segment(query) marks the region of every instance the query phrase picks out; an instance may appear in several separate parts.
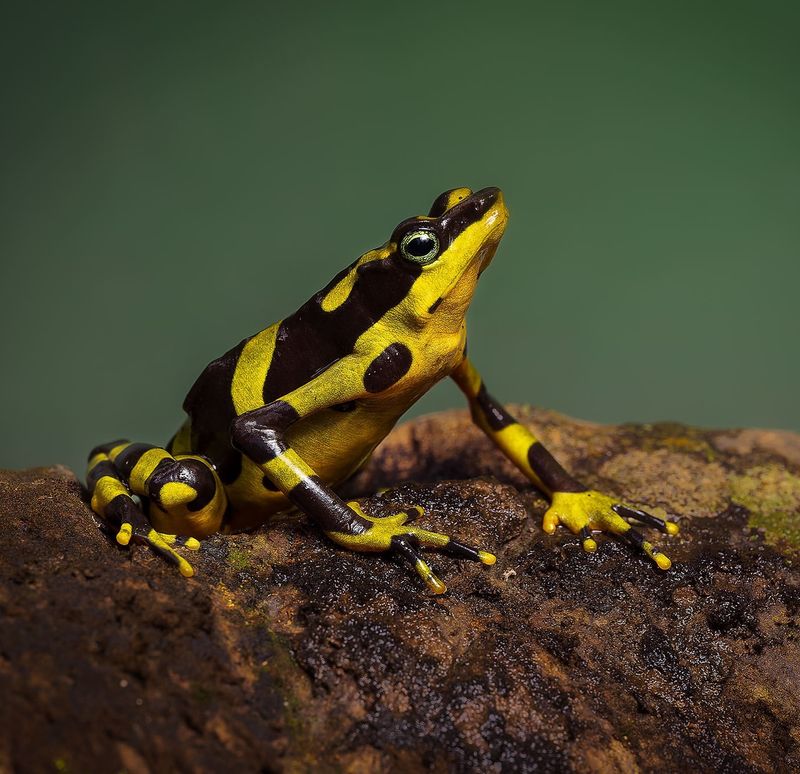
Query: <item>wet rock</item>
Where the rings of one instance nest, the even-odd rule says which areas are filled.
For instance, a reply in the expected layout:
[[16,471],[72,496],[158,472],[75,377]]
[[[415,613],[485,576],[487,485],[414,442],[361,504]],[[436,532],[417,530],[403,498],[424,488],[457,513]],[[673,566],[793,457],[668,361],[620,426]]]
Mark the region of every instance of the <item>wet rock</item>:
[[583,481],[680,521],[678,537],[659,541],[675,564],[666,574],[612,539],[588,556],[564,529],[549,537],[538,528],[547,503],[458,411],[422,418],[397,429],[349,488],[352,494],[369,495],[365,509],[381,515],[414,503],[426,507],[425,523],[497,552],[498,564],[487,567],[433,555],[435,567],[450,587],[447,596],[430,597],[407,569],[382,556],[350,554],[330,544],[296,515],[284,516],[252,534],[211,538],[192,559],[198,574],[188,582],[148,551],[119,549],[95,526],[79,483],[64,467],[0,473],[0,771],[414,771],[797,771],[800,767],[799,527],[800,523],[800,439],[792,434],[750,430],[708,432],[673,424],[602,427],[523,407],[516,412]]

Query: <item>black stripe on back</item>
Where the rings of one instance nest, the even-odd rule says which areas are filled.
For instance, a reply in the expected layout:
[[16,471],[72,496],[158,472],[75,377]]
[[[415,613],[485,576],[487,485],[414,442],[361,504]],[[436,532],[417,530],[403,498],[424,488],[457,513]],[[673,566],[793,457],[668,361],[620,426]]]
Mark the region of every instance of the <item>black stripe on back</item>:
[[280,324],[273,357],[263,389],[264,402],[268,403],[294,390],[352,351],[357,339],[388,311],[404,299],[421,271],[421,267],[393,256],[365,263],[357,269],[357,277],[351,292],[345,302],[331,312],[324,311],[320,305],[326,294],[343,277],[342,272],[326,287]]
[[245,345],[251,338],[247,338],[205,368],[192,387],[184,402],[184,409],[191,418],[191,447],[193,452],[208,457],[214,464],[223,483],[229,483],[236,479],[241,469],[241,454],[230,446],[229,428],[236,415],[232,394],[232,381],[237,362]]

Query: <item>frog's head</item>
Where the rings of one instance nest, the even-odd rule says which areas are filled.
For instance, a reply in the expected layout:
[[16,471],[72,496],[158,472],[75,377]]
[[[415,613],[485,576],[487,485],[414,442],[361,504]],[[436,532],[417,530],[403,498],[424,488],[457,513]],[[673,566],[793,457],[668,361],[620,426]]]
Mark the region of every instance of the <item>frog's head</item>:
[[473,192],[465,187],[444,192],[435,200],[428,215],[409,218],[398,224],[387,244],[366,253],[336,276],[310,303],[326,313],[336,313],[340,322],[326,317],[326,324],[341,328],[342,335],[353,335],[364,330],[392,309],[398,318],[397,325],[413,327],[423,326],[433,319],[447,323],[447,327],[460,324],[473,296],[478,277],[491,261],[506,226],[508,215],[501,191],[494,187]]
[[464,313],[471,300],[479,275],[490,263],[504,232],[508,216],[502,193],[498,188],[490,187],[474,192],[467,188],[459,188],[444,192],[434,202],[428,215],[410,218],[399,224],[394,231],[388,245],[393,251],[395,261],[418,274],[409,291],[408,300],[418,315],[429,315],[450,310],[451,314]]

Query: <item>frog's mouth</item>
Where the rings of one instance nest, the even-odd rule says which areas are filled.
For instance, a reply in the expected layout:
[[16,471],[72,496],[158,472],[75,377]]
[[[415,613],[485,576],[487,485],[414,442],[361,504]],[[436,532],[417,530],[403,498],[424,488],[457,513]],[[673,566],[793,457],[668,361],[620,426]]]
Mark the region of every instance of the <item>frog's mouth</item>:
[[472,275],[473,279],[471,282],[475,283],[492,261],[503,234],[505,224],[504,220],[501,225],[492,229],[485,238],[482,245],[468,265],[461,270],[453,279],[450,284],[440,296],[446,299],[454,289],[464,280],[467,275]]
[[486,270],[491,263],[493,259],[502,236],[502,230],[497,238],[486,244],[479,254],[480,265],[478,271],[478,278]]

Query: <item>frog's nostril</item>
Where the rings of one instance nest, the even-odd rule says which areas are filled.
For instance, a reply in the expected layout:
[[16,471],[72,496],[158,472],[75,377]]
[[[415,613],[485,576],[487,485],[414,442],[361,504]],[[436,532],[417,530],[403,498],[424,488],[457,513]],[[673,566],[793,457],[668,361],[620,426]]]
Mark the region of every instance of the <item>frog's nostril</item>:
[[498,201],[501,197],[500,189],[495,187],[487,187],[476,192],[468,198],[471,206],[469,208],[472,213],[472,220],[474,221],[483,217]]
[[496,187],[487,187],[476,192],[472,197],[476,199],[477,209],[481,212],[486,212],[491,206],[497,202],[501,194],[500,189]]
[[429,217],[439,217],[460,202],[471,196],[472,192],[470,188],[455,188],[444,192],[438,196],[431,207],[429,213]]

